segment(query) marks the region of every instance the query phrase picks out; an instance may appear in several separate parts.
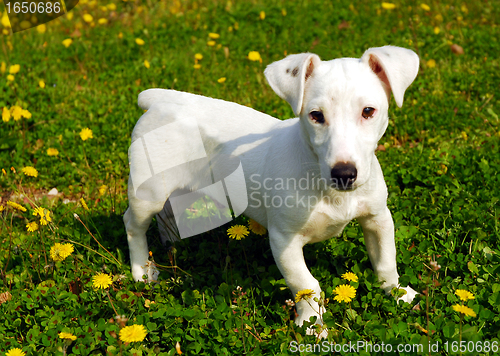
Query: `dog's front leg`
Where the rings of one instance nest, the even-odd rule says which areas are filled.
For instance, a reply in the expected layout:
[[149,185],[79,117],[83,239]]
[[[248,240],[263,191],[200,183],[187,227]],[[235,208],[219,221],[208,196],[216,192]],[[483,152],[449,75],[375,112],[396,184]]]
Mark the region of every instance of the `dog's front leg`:
[[[312,275],[306,265],[303,254],[303,236],[298,235],[294,236],[286,236],[283,233],[270,229],[270,243],[275,261],[287,284],[293,294],[294,298],[299,291],[306,289],[310,289],[314,291],[313,296],[306,300],[299,301],[296,305],[298,316],[295,320],[296,324],[301,326],[305,320],[309,320],[311,316],[317,316],[317,324],[322,324],[321,316],[324,312],[324,308],[320,307],[318,303],[312,299],[316,298],[320,298],[321,289],[318,282]],[[308,334],[314,334],[314,329],[309,329]],[[319,336],[323,337],[326,336],[326,330]]]
[[[394,223],[389,209],[386,206],[383,211],[378,214],[358,219],[363,229],[364,237],[366,246],[373,268],[380,281],[383,281],[382,287],[388,295],[394,287],[399,287],[399,277],[396,264],[396,251],[394,233]],[[407,302],[411,302],[418,293],[410,287],[405,287],[406,294],[401,299]]]

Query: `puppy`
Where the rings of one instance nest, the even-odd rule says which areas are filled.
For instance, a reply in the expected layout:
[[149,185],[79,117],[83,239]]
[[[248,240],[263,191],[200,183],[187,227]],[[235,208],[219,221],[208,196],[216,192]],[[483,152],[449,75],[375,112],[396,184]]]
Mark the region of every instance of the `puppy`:
[[[139,106],[146,111],[134,128],[129,155],[130,173],[128,193],[130,205],[124,216],[134,279],[141,280],[145,274],[148,280],[156,280],[158,272],[148,261],[148,248],[145,234],[153,216],[159,213],[168,231],[184,231],[180,216],[198,197],[208,197],[228,211],[230,205],[236,216],[242,213],[268,228],[271,247],[275,261],[293,295],[301,290],[312,289],[318,297],[321,291],[319,284],[307,268],[302,249],[305,244],[319,242],[339,235],[351,220],[357,219],[362,227],[369,258],[385,292],[399,286],[393,220],[387,205],[387,188],[375,152],[378,142],[388,126],[388,108],[391,91],[397,105],[401,108],[405,91],[415,78],[419,67],[419,58],[413,51],[398,47],[387,46],[368,49],[360,59],[349,58],[321,61],[317,55],[309,53],[291,55],[267,66],[265,75],[272,89],[290,104],[297,118],[282,121],[244,106],[188,93],[159,89],[146,90],[139,95]],[[316,301],[297,302],[297,325],[323,312]],[[401,299],[410,303],[417,292],[406,286],[406,293]],[[185,237],[211,229],[214,225],[183,233]],[[215,225],[232,220],[226,216]]]

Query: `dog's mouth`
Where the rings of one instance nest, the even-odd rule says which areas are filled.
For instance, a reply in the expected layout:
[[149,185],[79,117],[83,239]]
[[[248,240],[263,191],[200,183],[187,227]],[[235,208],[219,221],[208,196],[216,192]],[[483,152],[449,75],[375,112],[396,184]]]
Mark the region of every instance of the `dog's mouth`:
[[330,185],[330,187],[336,190],[341,191],[351,191],[357,188],[354,184],[355,179],[339,180],[332,179]]

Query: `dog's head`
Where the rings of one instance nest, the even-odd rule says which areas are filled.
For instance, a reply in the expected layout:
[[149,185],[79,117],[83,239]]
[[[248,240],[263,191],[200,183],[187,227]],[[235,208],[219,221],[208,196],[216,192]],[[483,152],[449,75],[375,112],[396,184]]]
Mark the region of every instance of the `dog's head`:
[[360,59],[344,58],[327,61],[321,61],[317,55],[309,53],[291,55],[282,60],[270,64],[265,71],[266,78],[274,91],[282,98],[288,101],[300,121],[305,138],[318,158],[322,178],[331,182],[331,186],[339,190],[355,189],[368,181],[376,147],[388,124],[388,106],[391,90],[398,106],[402,106],[405,89],[415,80],[419,66],[419,58],[413,51],[398,47],[387,46],[368,49]]

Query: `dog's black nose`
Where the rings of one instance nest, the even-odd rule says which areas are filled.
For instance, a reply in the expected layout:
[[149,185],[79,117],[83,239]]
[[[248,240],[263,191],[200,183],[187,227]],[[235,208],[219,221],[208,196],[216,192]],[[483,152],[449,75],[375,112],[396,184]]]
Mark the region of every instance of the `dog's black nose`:
[[335,164],[331,171],[331,184],[333,188],[340,190],[346,190],[351,189],[353,184],[357,177],[357,170],[353,163],[342,162]]

